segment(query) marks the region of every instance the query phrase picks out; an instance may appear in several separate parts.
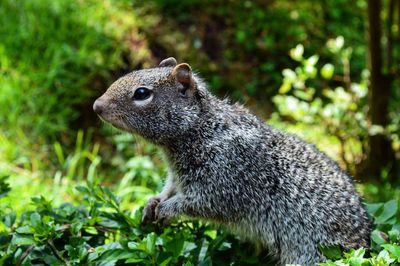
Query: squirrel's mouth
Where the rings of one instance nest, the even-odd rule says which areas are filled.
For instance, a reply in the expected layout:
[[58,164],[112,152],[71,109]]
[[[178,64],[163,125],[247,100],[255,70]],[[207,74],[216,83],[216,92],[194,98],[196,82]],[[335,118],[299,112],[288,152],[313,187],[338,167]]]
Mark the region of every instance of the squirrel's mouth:
[[130,131],[129,128],[124,121],[123,118],[117,115],[113,115],[109,116],[105,114],[98,114],[98,115],[102,121],[112,125],[114,127],[121,130],[126,131]]
[[104,99],[104,95],[95,101],[93,105],[93,109],[101,119],[101,120],[110,124],[117,128],[125,131],[129,131],[129,128],[124,121],[122,115],[118,114],[118,113],[111,110],[111,106],[107,103],[108,101]]

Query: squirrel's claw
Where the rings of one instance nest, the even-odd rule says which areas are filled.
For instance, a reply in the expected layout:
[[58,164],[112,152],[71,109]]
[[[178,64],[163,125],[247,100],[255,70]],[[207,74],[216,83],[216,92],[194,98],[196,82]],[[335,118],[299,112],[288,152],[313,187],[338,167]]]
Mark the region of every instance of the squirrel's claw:
[[143,210],[143,213],[141,225],[144,226],[154,221],[155,221],[155,210],[159,203],[160,203],[160,199],[156,197],[152,197],[154,198],[150,198]]

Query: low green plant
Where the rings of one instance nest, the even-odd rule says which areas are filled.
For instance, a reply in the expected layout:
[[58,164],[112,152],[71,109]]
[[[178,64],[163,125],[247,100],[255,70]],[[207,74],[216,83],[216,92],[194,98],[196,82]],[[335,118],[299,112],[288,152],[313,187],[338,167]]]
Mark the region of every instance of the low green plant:
[[[34,208],[30,203],[30,198],[41,193],[57,205],[66,201],[74,203],[79,202],[79,196],[74,187],[90,182],[96,182],[100,184],[105,184],[113,189],[117,195],[121,197],[121,206],[134,212],[152,196],[162,189],[162,178],[166,173],[165,165],[161,161],[159,150],[153,146],[138,139],[134,139],[131,135],[123,133],[110,137],[110,144],[102,144],[100,150],[100,143],[96,142],[91,132],[78,131],[74,147],[68,148],[63,142],[55,142],[48,152],[49,161],[45,162],[37,158],[26,164],[11,163],[6,160],[0,162],[0,176],[9,176],[9,182],[14,189],[9,194],[3,205],[12,207],[15,212],[19,215],[23,212]],[[32,165],[40,164],[47,165],[48,169],[41,169],[43,166],[32,169]],[[20,162],[25,157],[20,157]],[[117,152],[113,151],[116,147]]]
[[[6,182],[7,177],[2,177],[0,183],[0,265],[105,265],[117,265],[128,263],[143,265],[254,265],[265,264],[274,265],[273,261],[264,254],[256,254],[253,247],[228,234],[224,229],[214,227],[200,221],[179,220],[166,227],[154,223],[141,227],[142,207],[132,214],[121,207],[121,198],[114,195],[110,189],[90,182],[85,186],[76,187],[80,200],[80,204],[63,203],[57,207],[43,196],[31,198],[33,209],[24,212],[19,216],[10,208],[3,208],[2,203],[10,189]],[[392,200],[385,203],[368,204],[367,209],[374,218],[374,229],[371,235],[371,249],[362,248],[341,253],[340,249],[330,247],[322,249],[328,261],[320,264],[324,266],[337,265],[348,266],[397,265],[400,261],[400,225],[398,200]]]
[[131,263],[143,265],[213,265],[255,265],[267,261],[267,257],[256,257],[251,246],[245,245],[223,231],[215,228],[201,222],[178,221],[167,227],[162,227],[156,223],[141,227],[141,208],[132,216],[120,207],[120,198],[115,196],[108,188],[89,183],[87,186],[80,186],[76,188],[82,198],[80,206],[66,203],[56,207],[44,197],[32,197],[32,203],[36,209],[25,212],[16,220],[16,214],[11,210],[0,212],[1,229],[0,234],[0,264],[5,265],[106,265],[114,265],[124,263]]

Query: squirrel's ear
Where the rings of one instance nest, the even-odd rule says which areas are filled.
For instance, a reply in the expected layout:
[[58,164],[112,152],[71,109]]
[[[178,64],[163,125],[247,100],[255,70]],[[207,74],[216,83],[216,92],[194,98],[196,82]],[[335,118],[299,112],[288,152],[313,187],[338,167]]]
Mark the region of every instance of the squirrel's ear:
[[186,87],[190,85],[191,84],[192,76],[192,72],[191,68],[188,64],[184,63],[178,64],[180,65],[175,66],[172,72],[172,74],[176,79],[176,80],[184,86]]
[[174,57],[170,57],[166,59],[165,59],[160,62],[159,67],[175,67],[177,64],[177,62],[175,58]]

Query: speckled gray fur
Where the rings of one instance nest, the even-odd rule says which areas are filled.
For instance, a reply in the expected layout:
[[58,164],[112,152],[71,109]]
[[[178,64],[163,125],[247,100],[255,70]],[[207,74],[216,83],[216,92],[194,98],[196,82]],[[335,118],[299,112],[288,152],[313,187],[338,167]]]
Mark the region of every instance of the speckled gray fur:
[[[203,81],[196,75],[190,72],[191,82],[185,94],[181,94],[183,86],[172,72],[176,63],[168,62],[161,67],[135,71],[117,80],[101,98],[105,107],[101,117],[117,127],[140,135],[152,142],[160,145],[165,152],[170,168],[166,184],[161,194],[151,200],[145,211],[146,219],[166,220],[183,215],[226,225],[232,231],[266,249],[283,265],[287,263],[307,265],[314,265],[325,258],[318,251],[319,245],[339,245],[347,249],[369,245],[370,222],[350,177],[334,162],[314,147],[291,135],[278,130],[266,124],[240,105],[218,99],[209,93]],[[145,86],[153,89],[153,100],[145,106],[138,106],[131,98],[137,86]]]

